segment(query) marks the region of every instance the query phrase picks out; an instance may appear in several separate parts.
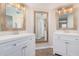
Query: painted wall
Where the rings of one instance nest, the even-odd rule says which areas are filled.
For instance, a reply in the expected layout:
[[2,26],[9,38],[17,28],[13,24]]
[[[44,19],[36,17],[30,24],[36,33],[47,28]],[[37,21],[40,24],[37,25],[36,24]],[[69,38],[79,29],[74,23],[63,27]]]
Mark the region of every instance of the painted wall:
[[[49,34],[49,38],[48,43],[39,44],[35,45],[38,47],[36,48],[45,47],[52,47],[53,45],[53,32],[57,31],[56,30],[56,20],[55,11],[57,10],[54,9],[49,9],[45,7],[35,8],[33,8],[27,7],[26,16],[26,31],[29,33],[34,33],[34,11],[44,11],[48,12],[48,24]],[[79,4],[74,5],[76,6],[77,10],[76,9],[76,14],[75,14],[77,21],[78,19],[77,24],[78,24],[77,27],[79,33],[79,15],[78,17],[79,13]],[[52,8],[54,6],[50,7]],[[39,6],[38,5],[38,7],[39,7]],[[2,35],[2,34],[1,33],[1,35]]]
[[28,7],[27,10],[26,15],[27,13],[26,22],[26,26],[27,30],[26,28],[27,32],[34,33],[34,11],[44,11],[48,12],[48,26],[49,32],[48,30],[49,34],[49,38],[48,43],[44,43],[42,44],[43,43],[40,44],[35,45],[38,47],[49,47],[50,46],[51,47],[52,46],[53,34],[53,30],[54,30],[53,26],[55,26],[54,19],[55,21],[55,14],[54,10],[50,9],[49,11],[49,9],[39,8],[33,8],[35,9],[31,8]]
[[[77,31],[79,34],[79,4],[75,4],[74,9],[75,7],[75,19],[77,26]],[[77,20],[77,21],[76,22],[76,20]]]
[[[53,47],[53,32],[57,31],[56,30],[56,17],[55,12],[56,12],[55,8],[53,9],[49,8],[44,7],[46,8],[38,6],[40,8],[29,8],[28,6],[27,13],[27,22],[26,20],[27,24],[26,22],[27,27],[26,25],[27,31],[28,32],[29,32],[33,33],[34,31],[34,11],[44,11],[48,12],[48,16],[49,14],[48,19],[48,24],[49,34],[49,38],[48,43],[45,43],[41,44],[43,43],[35,45],[39,48],[42,47]],[[79,13],[79,4],[75,4],[75,8],[77,9],[75,15],[75,17],[77,21],[77,30],[79,33],[79,24],[78,26],[79,22],[79,15],[78,17]],[[51,7],[53,8],[53,6]],[[62,32],[62,31],[61,30],[61,32]]]

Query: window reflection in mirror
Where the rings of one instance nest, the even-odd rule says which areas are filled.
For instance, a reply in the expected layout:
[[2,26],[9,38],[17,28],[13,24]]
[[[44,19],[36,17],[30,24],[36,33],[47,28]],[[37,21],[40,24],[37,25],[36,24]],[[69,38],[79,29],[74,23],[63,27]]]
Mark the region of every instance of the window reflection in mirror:
[[0,31],[4,31],[5,29],[5,24],[4,26],[5,23],[4,18],[5,20],[4,14],[5,16],[5,4],[4,3],[0,3]]
[[16,7],[16,4],[12,5],[8,4],[6,4],[6,27],[9,29],[22,29],[23,27],[24,18],[25,14],[24,16],[24,10],[20,9]]
[[6,24],[7,28],[13,29],[11,28],[13,28],[13,17],[9,15],[6,15]]
[[57,16],[57,29],[64,29],[68,30],[69,29],[74,29],[72,30],[76,29],[75,26],[76,28],[75,23],[76,19],[74,17],[74,10],[73,5],[69,5],[71,6],[65,6],[57,9],[57,14],[56,12]]
[[25,30],[25,26],[26,28],[25,23],[26,22],[25,19],[26,13],[25,15],[26,9],[26,5],[21,3],[0,3],[0,31],[7,31],[12,30],[10,31],[17,30]]

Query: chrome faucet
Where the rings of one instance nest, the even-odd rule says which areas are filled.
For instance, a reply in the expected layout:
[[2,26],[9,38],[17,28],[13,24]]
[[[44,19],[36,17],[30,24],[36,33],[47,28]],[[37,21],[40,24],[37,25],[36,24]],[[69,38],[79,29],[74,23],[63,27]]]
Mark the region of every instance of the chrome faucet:
[[19,34],[18,27],[17,28],[17,23],[15,21],[15,27],[16,29],[15,34]]
[[4,30],[3,29],[3,25],[1,23],[0,25],[0,31]]

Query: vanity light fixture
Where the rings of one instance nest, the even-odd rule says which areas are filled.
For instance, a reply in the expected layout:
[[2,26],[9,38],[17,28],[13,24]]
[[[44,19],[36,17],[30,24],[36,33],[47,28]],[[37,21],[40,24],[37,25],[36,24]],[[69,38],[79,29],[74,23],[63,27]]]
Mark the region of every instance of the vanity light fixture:
[[20,4],[16,4],[14,5],[18,8],[21,8]]
[[21,9],[25,10],[25,5],[21,3],[11,3],[9,4],[19,9]]
[[73,11],[73,7],[68,7],[64,8],[58,9],[58,12],[56,12],[60,15],[68,13],[72,13]]
[[64,8],[62,8],[64,14],[68,11]]
[[61,14],[61,11],[59,9],[58,13]]
[[72,13],[73,12],[73,8],[69,8],[69,12]]

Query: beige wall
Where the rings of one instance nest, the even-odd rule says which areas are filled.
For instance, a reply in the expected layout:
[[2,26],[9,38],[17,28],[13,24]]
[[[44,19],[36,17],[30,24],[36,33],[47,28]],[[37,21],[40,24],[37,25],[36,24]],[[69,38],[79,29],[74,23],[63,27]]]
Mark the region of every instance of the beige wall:
[[[45,11],[48,12],[48,29],[49,29],[49,40],[48,40],[48,43],[43,43],[43,44],[37,44],[37,47],[48,47],[49,46],[49,47],[52,47],[53,46],[53,32],[55,32],[56,31],[56,16],[55,16],[55,11],[56,11],[55,9],[48,9],[43,7],[41,8],[41,7],[40,8],[29,8],[27,9],[27,16],[26,19],[28,20],[26,22],[28,22],[26,23],[27,26],[26,27],[27,28],[27,32],[31,32],[32,33],[34,32],[34,11]],[[77,30],[79,32],[79,4],[75,4],[75,7],[77,9],[75,15],[77,20]],[[39,7],[39,6],[38,6]]]
[[42,44],[37,44],[37,47],[46,47],[44,46],[48,47],[46,46],[52,46],[53,33],[53,29],[54,21],[53,20],[55,19],[54,15],[55,17],[54,12],[55,11],[51,10],[42,8],[33,8],[35,9],[31,8],[28,8],[27,11],[27,16],[26,20],[27,18],[26,25],[27,30],[26,28],[27,32],[29,32],[33,33],[34,31],[34,11],[44,11],[48,12],[48,23],[49,35],[49,39],[47,43],[42,43],[44,44],[40,43]]
[[[49,14],[48,19],[48,23],[49,35],[49,39],[48,43],[40,44],[37,45],[37,47],[48,47],[49,46],[50,47],[54,45],[52,45],[53,43],[53,32],[55,31],[56,27],[56,22],[55,11],[57,10],[53,9],[48,9],[43,7],[41,8],[42,7],[38,8],[33,8],[27,7],[26,16],[26,31],[30,33],[33,33],[34,31],[34,11],[44,11],[48,12],[48,16]],[[79,4],[75,4],[75,8],[77,9],[76,12],[75,17],[76,15],[77,23],[77,28],[78,30],[77,31],[79,32]],[[39,6],[38,5],[38,7],[39,7]]]
[[77,30],[79,34],[79,4],[75,4],[74,8],[75,6],[75,18],[77,21],[76,20],[77,24],[76,22],[77,26]]

